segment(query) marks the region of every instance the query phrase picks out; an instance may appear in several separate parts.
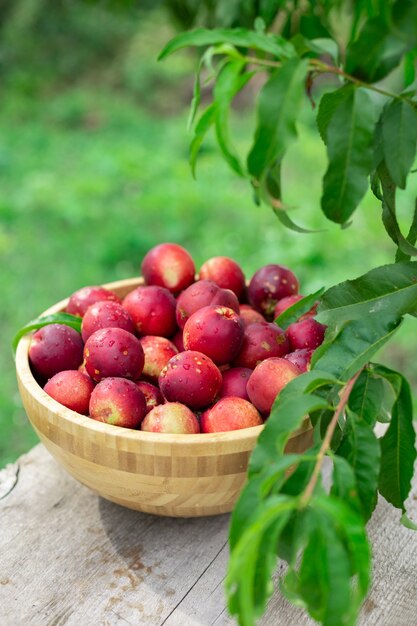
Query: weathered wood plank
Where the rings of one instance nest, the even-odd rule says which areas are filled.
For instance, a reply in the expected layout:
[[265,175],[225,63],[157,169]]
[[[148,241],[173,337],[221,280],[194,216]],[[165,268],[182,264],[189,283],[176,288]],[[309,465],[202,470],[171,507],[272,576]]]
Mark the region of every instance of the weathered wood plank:
[[[223,587],[228,554],[227,539],[229,516],[194,519],[161,518],[128,510],[99,498],[64,473],[40,444],[0,475],[0,579],[0,626],[40,625],[59,626],[150,624],[157,626],[231,625],[236,623],[226,614]],[[417,623],[417,535],[398,525],[399,514],[381,501],[369,528],[374,550],[375,569],[373,589],[365,605],[360,622],[361,626],[403,626]],[[266,614],[261,621],[262,626],[309,626],[314,624],[302,611],[291,606],[277,592],[271,600]],[[417,494],[410,501],[410,514],[417,518]]]
[[66,475],[40,446],[20,460],[19,480],[16,485],[0,503],[0,567],[2,583],[0,587],[0,623],[4,626],[27,623],[40,624],[57,624],[122,623],[161,623],[179,602],[225,544],[227,531],[227,516],[193,520],[163,518],[137,513],[100,499]]

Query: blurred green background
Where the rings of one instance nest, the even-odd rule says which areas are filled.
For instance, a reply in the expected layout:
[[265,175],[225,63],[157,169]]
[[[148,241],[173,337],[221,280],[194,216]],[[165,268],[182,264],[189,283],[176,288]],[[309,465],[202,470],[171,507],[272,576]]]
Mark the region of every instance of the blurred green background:
[[[0,437],[0,468],[33,446],[37,439],[28,423],[17,390],[10,341],[17,329],[44,309],[80,287],[138,275],[142,257],[150,247],[164,240],[182,243],[193,255],[197,266],[213,255],[228,255],[240,262],[248,277],[262,264],[275,262],[289,265],[299,275],[303,293],[358,275],[393,258],[394,249],[381,227],[379,204],[369,193],[348,230],[327,223],[320,213],[321,177],[326,167],[324,148],[314,128],[314,113],[307,105],[298,143],[290,151],[284,172],[285,198],[295,221],[322,231],[311,235],[294,234],[282,228],[269,208],[254,206],[249,186],[230,172],[218,153],[214,140],[209,138],[198,165],[198,181],[193,181],[188,164],[187,106],[191,96],[196,57],[190,52],[179,54],[160,64],[155,60],[162,47],[181,27],[164,2],[140,2],[141,8],[83,2],[54,2],[50,0],[0,1],[0,260],[1,266]],[[416,384],[417,368],[414,357],[417,341],[408,319],[392,345],[380,356],[383,361],[404,371]],[[236,145],[246,149],[253,126],[253,94],[250,89],[237,103],[233,129]],[[400,213],[407,214],[417,194],[417,180],[411,180],[410,189],[400,197]]]

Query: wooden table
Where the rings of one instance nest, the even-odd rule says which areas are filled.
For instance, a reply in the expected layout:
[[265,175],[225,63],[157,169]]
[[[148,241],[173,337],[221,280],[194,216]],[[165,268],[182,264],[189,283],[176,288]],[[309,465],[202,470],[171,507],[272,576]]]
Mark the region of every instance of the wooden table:
[[[0,626],[64,626],[163,625],[172,626],[236,624],[226,612],[223,588],[228,555],[227,540],[229,516],[194,519],[162,518],[134,512],[99,498],[66,474],[49,455],[41,444],[0,472]],[[369,527],[374,553],[374,579],[372,591],[365,603],[360,621],[360,626],[417,626],[417,534],[398,525],[399,514],[381,500]],[[277,591],[271,600],[261,625],[304,626],[314,624],[302,611],[289,605]],[[417,493],[410,498],[409,514],[417,520]]]

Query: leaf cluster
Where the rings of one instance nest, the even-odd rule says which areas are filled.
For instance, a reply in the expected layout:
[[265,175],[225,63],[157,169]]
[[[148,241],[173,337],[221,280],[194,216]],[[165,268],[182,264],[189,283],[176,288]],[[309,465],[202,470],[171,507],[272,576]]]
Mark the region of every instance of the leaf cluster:
[[[307,230],[294,223],[283,198],[281,171],[286,152],[297,137],[297,123],[304,101],[309,100],[317,110],[316,118],[318,130],[327,150],[328,166],[324,176],[321,208],[326,217],[343,226],[347,225],[369,186],[381,202],[384,227],[397,247],[399,260],[416,256],[417,218],[414,207],[410,207],[410,231],[405,236],[401,231],[396,212],[396,189],[404,189],[415,158],[417,141],[417,95],[414,66],[417,53],[417,4],[411,0],[398,0],[386,3],[356,3],[350,21],[348,41],[343,41],[337,31],[337,18],[349,2],[256,3],[259,11],[255,30],[241,27],[208,29],[200,28],[179,35],[167,44],[159,58],[165,57],[184,47],[205,47],[198,69],[190,118],[193,134],[190,152],[190,162],[194,175],[198,155],[207,133],[214,126],[219,147],[227,163],[239,176],[247,178],[253,187],[255,200],[270,205],[283,225],[299,232]],[[257,100],[257,120],[252,143],[245,158],[237,153],[230,135],[229,116],[235,96],[259,73],[265,78]],[[201,79],[203,73],[205,83],[213,82],[212,101],[196,119],[201,103]],[[386,89],[384,79],[396,72],[396,81],[400,86],[396,92]],[[316,87],[317,79],[324,74],[325,89]],[[273,15],[273,33],[265,30]]]
[[51,324],[64,324],[74,329],[80,333],[81,331],[82,318],[65,312],[61,312],[42,316],[30,321],[17,331],[12,341],[12,348],[15,353],[19,342],[21,338],[30,332],[37,330]]
[[[178,35],[162,50],[161,59],[188,46],[204,48],[198,68],[190,117],[192,132],[190,161],[193,172],[207,132],[214,127],[221,154],[237,175],[250,181],[256,202],[269,205],[284,226],[303,233],[307,230],[294,222],[284,198],[285,187],[281,174],[287,151],[297,137],[297,124],[305,101],[316,108],[317,130],[327,149],[328,165],[323,178],[321,209],[326,217],[346,228],[369,186],[381,204],[381,219],[396,248],[396,262],[307,297],[293,305],[275,321],[284,328],[304,314],[320,298],[318,316],[328,327],[323,345],[313,353],[312,370],[291,381],[278,396],[250,460],[249,479],[233,512],[230,533],[231,554],[226,583],[230,610],[244,626],[253,624],[263,613],[273,589],[271,578],[279,556],[288,563],[278,585],[288,600],[305,608],[313,618],[327,626],[354,625],[371,580],[371,557],[365,526],[377,503],[378,493],[401,511],[401,522],[410,528],[415,527],[406,515],[406,501],[410,490],[416,453],[410,386],[402,374],[372,361],[378,350],[393,337],[405,316],[417,314],[417,263],[409,260],[417,254],[417,207],[410,207],[409,230],[403,234],[397,215],[397,190],[405,188],[414,164],[417,141],[417,83],[414,78],[417,53],[417,4],[412,0],[374,0],[352,3],[341,0],[279,1],[230,3],[230,16],[211,29],[200,28]],[[247,83],[261,74],[253,139],[245,158],[237,152],[232,140],[229,121],[233,100]],[[314,445],[303,454],[285,454],[291,436],[308,416],[314,428]],[[201,111],[203,84],[213,83],[212,101]],[[378,422],[385,425],[385,434],[378,439],[374,429]],[[245,21],[248,14],[255,18],[253,30]],[[242,17],[231,13],[238,3]],[[221,3],[210,3],[216,11]]]
[[[240,624],[251,625],[262,615],[273,589],[270,579],[278,557],[287,560],[288,568],[278,583],[282,593],[292,602],[304,607],[313,618],[327,625],[354,624],[370,585],[371,561],[366,525],[376,505],[378,493],[401,511],[403,524],[414,527],[406,515],[405,504],[410,491],[416,454],[410,388],[402,374],[371,361],[377,351],[395,332],[401,323],[402,315],[397,315],[399,290],[403,293],[403,314],[413,312],[417,303],[415,280],[417,264],[410,262],[380,267],[385,282],[374,283],[374,288],[365,288],[372,279],[372,272],[324,292],[320,301],[320,317],[330,323],[324,344],[315,352],[312,370],[291,381],[277,398],[250,461],[249,480],[233,513],[230,534],[231,555],[227,580],[230,612],[237,614]],[[293,432],[301,426],[307,414],[314,427],[315,444],[303,454],[285,454],[286,446]],[[377,438],[374,427],[378,421],[388,428],[382,438]],[[294,305],[302,315],[302,301]],[[304,308],[311,306],[310,296]]]

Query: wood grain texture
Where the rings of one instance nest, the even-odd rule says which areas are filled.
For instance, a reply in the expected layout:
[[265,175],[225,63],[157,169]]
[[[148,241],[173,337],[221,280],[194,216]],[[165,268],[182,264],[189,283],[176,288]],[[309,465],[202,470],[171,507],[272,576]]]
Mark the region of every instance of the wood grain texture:
[[[60,464],[76,479],[109,500],[140,511],[161,515],[187,517],[214,515],[231,511],[245,481],[249,457],[263,426],[223,433],[190,435],[164,435],[132,430],[101,423],[76,413],[62,406],[45,393],[32,376],[27,357],[30,340],[29,336],[20,341],[16,356],[16,367],[19,389],[27,415],[40,439]],[[293,436],[288,445],[288,452],[303,452],[312,442],[312,431],[308,418]],[[142,279],[131,279],[105,285],[122,297],[135,287],[143,283]],[[65,300],[48,309],[47,314],[62,310],[66,304]]]
[[[223,590],[228,555],[227,544],[229,515],[192,519],[173,519],[144,514],[120,507],[97,496],[74,480],[57,465],[41,444],[0,473],[0,484],[9,484],[7,493],[0,501],[0,626],[123,626],[127,625],[178,626],[232,626],[236,622],[227,615]],[[399,513],[381,500],[368,527],[373,549],[374,572],[372,589],[363,609],[358,626],[412,626],[417,624],[417,534],[399,525]],[[301,610],[291,606],[276,591],[260,624],[264,626],[313,626],[313,622]],[[409,500],[409,512],[413,520],[417,518],[417,490]],[[283,565],[279,564],[275,579]]]

